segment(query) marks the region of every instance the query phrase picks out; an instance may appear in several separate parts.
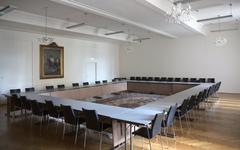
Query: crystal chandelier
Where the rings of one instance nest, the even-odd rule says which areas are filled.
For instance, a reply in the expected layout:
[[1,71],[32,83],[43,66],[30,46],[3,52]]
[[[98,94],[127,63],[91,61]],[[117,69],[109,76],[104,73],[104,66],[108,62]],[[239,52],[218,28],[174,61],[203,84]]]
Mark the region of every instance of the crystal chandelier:
[[187,4],[183,6],[182,2],[181,1],[177,1],[171,0],[172,3],[171,10],[166,13],[166,21],[170,23],[180,24],[182,22],[180,21],[186,22],[191,20],[191,16],[192,10],[190,3],[190,0],[189,0]]
[[48,44],[52,42],[53,42],[53,38],[48,36],[48,30],[47,26],[48,22],[48,7],[45,7],[45,21],[44,34],[42,38],[39,38],[39,42],[43,43]]
[[222,46],[226,45],[227,43],[227,39],[221,35],[221,29],[220,18],[218,21],[218,32],[219,34],[215,41],[215,45],[219,47]]

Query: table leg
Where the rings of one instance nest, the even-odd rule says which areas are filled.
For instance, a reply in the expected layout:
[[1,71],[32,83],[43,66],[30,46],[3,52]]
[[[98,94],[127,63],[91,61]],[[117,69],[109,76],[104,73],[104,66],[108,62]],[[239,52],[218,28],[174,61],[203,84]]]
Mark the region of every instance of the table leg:
[[129,132],[130,136],[130,150],[133,150],[132,137],[132,124],[130,124],[130,134]]
[[125,150],[127,150],[127,126],[126,122],[124,123],[125,129]]

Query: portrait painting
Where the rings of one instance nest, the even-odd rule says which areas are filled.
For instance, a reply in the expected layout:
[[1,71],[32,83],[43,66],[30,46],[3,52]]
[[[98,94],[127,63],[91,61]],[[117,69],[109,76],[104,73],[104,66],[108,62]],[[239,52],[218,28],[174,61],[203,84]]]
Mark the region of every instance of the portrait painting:
[[40,79],[58,78],[63,78],[64,76],[64,48],[59,46],[55,43],[52,43],[48,45],[40,45]]

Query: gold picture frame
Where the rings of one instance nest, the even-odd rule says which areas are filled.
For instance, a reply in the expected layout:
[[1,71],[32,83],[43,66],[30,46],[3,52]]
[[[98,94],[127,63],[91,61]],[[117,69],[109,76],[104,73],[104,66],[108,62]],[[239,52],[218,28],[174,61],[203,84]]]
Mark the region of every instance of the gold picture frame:
[[59,78],[63,78],[64,76],[64,47],[59,46],[54,42],[48,45],[40,45],[40,79],[46,79]]

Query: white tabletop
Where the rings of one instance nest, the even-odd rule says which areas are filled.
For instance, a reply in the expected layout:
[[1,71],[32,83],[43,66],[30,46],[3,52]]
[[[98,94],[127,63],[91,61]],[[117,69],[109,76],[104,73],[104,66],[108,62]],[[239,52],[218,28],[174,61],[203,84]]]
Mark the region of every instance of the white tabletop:
[[[124,121],[129,123],[145,125],[150,124],[156,113],[162,113],[164,109],[165,110],[167,111],[170,106],[176,104],[177,102],[180,106],[184,99],[196,94],[205,89],[210,87],[214,83],[194,83],[198,85],[191,88],[178,93],[174,94],[173,95],[164,97],[164,98],[154,102],[149,103],[143,106],[135,108],[135,109],[112,106],[101,104],[83,101],[64,98],[59,98],[50,96],[40,95],[39,95],[35,93],[24,93],[20,94],[23,95],[27,96],[27,98],[36,100],[39,102],[45,102],[45,100],[52,100],[55,105],[60,106],[60,104],[66,105],[70,105],[73,109],[80,110],[82,110],[82,108],[90,109],[94,109],[101,115],[113,118],[114,119]],[[181,84],[187,84],[184,82],[185,83],[180,82],[176,82],[176,83]],[[164,83],[162,82],[155,82],[153,80],[152,83]],[[189,84],[194,84],[192,83],[186,83]],[[152,81],[147,81],[147,82],[151,82]]]

